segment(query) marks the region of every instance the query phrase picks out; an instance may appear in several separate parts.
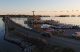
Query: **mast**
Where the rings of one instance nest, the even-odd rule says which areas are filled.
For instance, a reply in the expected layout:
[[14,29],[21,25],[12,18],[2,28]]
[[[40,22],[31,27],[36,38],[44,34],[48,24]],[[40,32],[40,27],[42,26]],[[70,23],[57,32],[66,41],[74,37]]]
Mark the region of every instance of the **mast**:
[[33,18],[32,16],[34,23],[32,23],[32,26],[36,31],[40,31],[41,30],[39,22],[40,18],[39,16],[35,15],[35,11],[31,11],[33,12]]
[[33,13],[33,17],[35,15],[34,12],[36,11],[32,11]]

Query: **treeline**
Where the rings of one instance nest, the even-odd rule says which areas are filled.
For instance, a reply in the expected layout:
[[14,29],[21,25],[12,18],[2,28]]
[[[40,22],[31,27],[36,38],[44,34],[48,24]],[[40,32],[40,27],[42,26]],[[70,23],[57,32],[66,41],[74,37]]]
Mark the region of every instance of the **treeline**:
[[57,15],[59,16],[54,16],[57,17],[80,17],[80,15]]
[[[24,18],[27,17],[33,17],[33,15],[0,15],[0,17],[8,16],[9,17],[20,17],[18,18],[22,17]],[[49,17],[51,16],[45,15],[36,15],[34,16],[43,17]]]

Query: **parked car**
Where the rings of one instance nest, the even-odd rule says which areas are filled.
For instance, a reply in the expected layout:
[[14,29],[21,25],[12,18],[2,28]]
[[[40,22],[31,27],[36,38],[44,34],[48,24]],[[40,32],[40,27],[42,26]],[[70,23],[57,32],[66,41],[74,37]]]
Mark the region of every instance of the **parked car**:
[[72,34],[73,37],[77,39],[80,39],[80,32],[74,32],[76,33]]

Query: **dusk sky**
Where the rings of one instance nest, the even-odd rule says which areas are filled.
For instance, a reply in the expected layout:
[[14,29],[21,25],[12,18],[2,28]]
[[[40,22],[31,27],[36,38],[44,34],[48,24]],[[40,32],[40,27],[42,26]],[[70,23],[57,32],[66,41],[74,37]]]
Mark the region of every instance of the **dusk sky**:
[[[62,14],[64,12],[64,13],[68,13],[64,11],[66,11],[68,11],[69,14],[72,13],[70,14],[75,13],[73,14],[77,13],[76,14],[80,13],[80,0],[0,0],[0,14],[33,14],[30,12],[34,10],[35,12],[36,10],[36,15],[38,13],[39,14],[43,13],[44,14],[50,14],[54,15],[54,13],[57,14],[61,13],[60,11],[63,11]],[[58,12],[53,12],[53,11],[57,11]]]

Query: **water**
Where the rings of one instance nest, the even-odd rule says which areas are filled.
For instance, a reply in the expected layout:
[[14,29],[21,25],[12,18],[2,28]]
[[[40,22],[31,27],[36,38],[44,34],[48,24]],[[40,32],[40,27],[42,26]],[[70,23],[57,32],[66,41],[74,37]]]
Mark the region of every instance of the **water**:
[[5,35],[4,30],[4,24],[2,20],[2,18],[0,18],[0,52],[21,52],[21,48],[18,46],[14,44],[8,42],[4,40],[4,33]]
[[27,28],[28,28],[30,27],[26,24],[24,24],[24,21],[27,21],[27,18],[12,18],[13,21]]
[[[4,31],[5,27],[4,24],[2,20],[2,18],[0,18],[0,52],[21,52],[21,48],[15,44],[13,44],[4,40],[4,33],[5,29]],[[43,17],[40,19],[47,20],[51,20],[51,19],[55,20],[60,21],[60,23],[72,24],[76,25],[80,25],[80,18],[78,17]],[[14,20],[15,22],[20,24],[28,28],[28,25],[26,24],[24,24],[24,20],[28,20],[25,18],[13,18],[13,22]]]
[[60,22],[61,23],[67,24],[78,25],[80,26],[80,17],[43,17],[40,19],[47,20],[52,20],[50,19],[55,20],[56,20]]
[[[61,23],[65,24],[78,25],[80,26],[80,17],[41,17],[42,20],[52,20],[59,21]],[[27,24],[23,24],[25,23],[23,22],[27,20],[27,18],[13,18],[12,20],[16,22],[17,23],[18,23],[27,28],[29,28]]]

